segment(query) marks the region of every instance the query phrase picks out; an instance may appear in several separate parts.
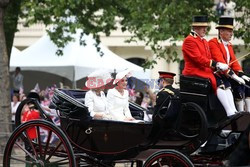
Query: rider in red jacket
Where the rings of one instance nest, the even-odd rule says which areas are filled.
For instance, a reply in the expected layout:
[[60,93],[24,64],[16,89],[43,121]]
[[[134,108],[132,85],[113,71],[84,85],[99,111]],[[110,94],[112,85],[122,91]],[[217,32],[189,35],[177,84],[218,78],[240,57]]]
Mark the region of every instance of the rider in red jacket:
[[234,112],[236,111],[234,103],[234,101],[231,90],[231,86],[232,87],[236,101],[238,111],[244,111],[243,101],[244,95],[244,86],[240,84],[245,84],[245,80],[249,82],[250,78],[246,76],[243,72],[241,67],[235,56],[232,45],[229,41],[230,41],[233,34],[233,18],[227,17],[221,17],[219,21],[219,25],[215,28],[217,28],[219,32],[219,38],[214,38],[209,41],[209,45],[212,57],[215,61],[224,63],[229,65],[229,69],[221,72],[216,73],[216,77],[218,89],[217,90],[218,98],[220,95],[222,99],[230,99],[229,101],[223,100],[222,103],[229,103],[230,108],[226,109],[225,106],[228,106],[225,104],[223,105],[226,110],[232,110],[227,112]]
[[185,64],[184,69],[182,73],[187,76],[196,76],[204,78],[209,78],[212,84],[212,86],[215,93],[217,88],[216,84],[216,80],[214,76],[213,71],[216,67],[225,70],[228,68],[228,65],[222,63],[218,63],[212,59],[209,49],[208,43],[204,37],[206,35],[208,24],[208,20],[207,16],[194,16],[193,18],[192,29],[191,33],[185,39],[183,43],[182,50],[184,58]]

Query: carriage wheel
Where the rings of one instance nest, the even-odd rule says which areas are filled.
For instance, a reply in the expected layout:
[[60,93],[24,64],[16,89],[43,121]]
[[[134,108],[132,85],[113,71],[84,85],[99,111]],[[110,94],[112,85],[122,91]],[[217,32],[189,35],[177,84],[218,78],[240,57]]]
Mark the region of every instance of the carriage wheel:
[[36,115],[39,115],[39,118],[48,119],[49,119],[44,113],[37,100],[35,99],[28,98],[28,99],[23,100],[18,107],[16,111],[15,118],[15,126],[17,127],[21,124],[25,122],[22,120],[23,116],[24,115],[28,112],[32,112],[31,111],[39,113]]
[[180,116],[178,118],[176,128],[177,131],[184,136],[188,137],[189,138],[195,137],[199,137],[200,141],[202,142],[206,141],[207,138],[209,134],[208,129],[208,125],[206,116],[203,110],[200,106],[195,103],[191,102],[186,103],[182,104]]
[[144,167],[177,167],[175,166],[182,167],[192,167],[194,166],[190,160],[183,154],[175,150],[163,150],[165,151],[160,151],[153,154],[146,160],[143,166]]
[[69,141],[63,131],[50,122],[43,120],[34,120],[22,124],[13,132],[8,141],[4,152],[3,167],[18,166],[29,166],[44,167],[65,166],[72,167],[76,166],[76,163],[74,155],[73,149]]

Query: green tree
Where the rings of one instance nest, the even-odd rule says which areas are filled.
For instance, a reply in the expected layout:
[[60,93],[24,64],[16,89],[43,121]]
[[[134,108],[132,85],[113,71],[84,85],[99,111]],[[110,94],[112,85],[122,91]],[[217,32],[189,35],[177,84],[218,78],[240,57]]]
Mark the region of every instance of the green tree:
[[6,8],[9,3],[9,0],[0,0],[0,82],[0,99],[1,97],[0,104],[0,114],[1,114],[0,118],[0,122],[5,124],[0,126],[0,134],[1,132],[0,139],[0,152],[2,151],[5,146],[7,140],[7,136],[3,134],[9,131],[9,127],[8,120],[10,120],[10,100],[9,81],[9,75],[8,60],[8,56],[6,47],[6,43],[4,29],[3,20]]
[[11,112],[10,107],[10,94],[9,71],[9,60],[13,43],[14,35],[17,30],[16,28],[17,26],[18,15],[20,12],[20,7],[21,1],[17,0],[18,1],[0,0],[0,82],[0,113],[1,117],[0,118],[0,122],[2,123],[0,127],[0,153],[2,153],[4,147],[5,147],[7,139],[8,139],[8,135],[4,135],[8,133],[9,133],[10,125]]
[[248,0],[238,0],[234,2],[236,2],[236,6],[235,10],[240,14],[238,16],[237,14],[235,20],[239,22],[241,26],[234,32],[235,36],[243,40],[245,44],[249,51],[250,41],[250,1]]
[[[29,18],[27,22],[29,24],[37,22],[42,22],[47,25],[53,25],[53,29],[49,30],[49,34],[54,43],[60,48],[64,47],[65,44],[71,40],[71,36],[64,32],[76,33],[76,28],[87,34],[93,34],[99,44],[99,33],[104,32],[108,37],[112,30],[119,28],[123,31],[128,31],[134,35],[127,42],[139,41],[137,40],[144,41],[147,46],[151,47],[153,52],[157,55],[158,58],[163,58],[168,61],[173,60],[177,60],[177,54],[169,49],[162,48],[161,42],[168,40],[174,41],[177,40],[181,40],[189,33],[191,20],[193,15],[202,14],[212,15],[213,2],[204,0],[200,1],[184,0],[142,0],[107,0],[103,1],[95,0],[69,0],[65,1],[45,0],[43,1],[38,0],[28,1],[24,6],[24,11],[29,11],[23,14],[25,18]],[[150,63],[145,64],[147,68],[156,63],[155,59],[148,62]],[[84,40],[80,42],[84,44]],[[59,54],[63,54],[60,51]]]

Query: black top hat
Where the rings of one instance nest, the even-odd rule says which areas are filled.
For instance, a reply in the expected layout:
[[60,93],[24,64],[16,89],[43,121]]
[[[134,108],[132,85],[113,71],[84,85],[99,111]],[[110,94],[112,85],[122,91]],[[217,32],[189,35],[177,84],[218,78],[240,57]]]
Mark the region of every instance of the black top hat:
[[192,25],[193,26],[209,26],[208,21],[208,17],[205,15],[201,16],[193,16]]
[[233,27],[234,19],[231,17],[220,17],[219,20],[219,24],[216,28],[216,29],[223,28],[233,29]]
[[159,78],[168,78],[173,79],[176,74],[171,72],[158,71],[160,72],[158,72],[159,74]]

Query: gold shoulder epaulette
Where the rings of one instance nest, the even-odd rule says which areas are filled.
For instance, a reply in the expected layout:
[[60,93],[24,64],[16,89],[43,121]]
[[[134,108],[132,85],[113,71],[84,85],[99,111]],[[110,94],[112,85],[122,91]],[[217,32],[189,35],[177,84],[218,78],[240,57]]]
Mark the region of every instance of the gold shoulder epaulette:
[[172,95],[176,94],[175,93],[169,89],[165,88],[162,90]]

